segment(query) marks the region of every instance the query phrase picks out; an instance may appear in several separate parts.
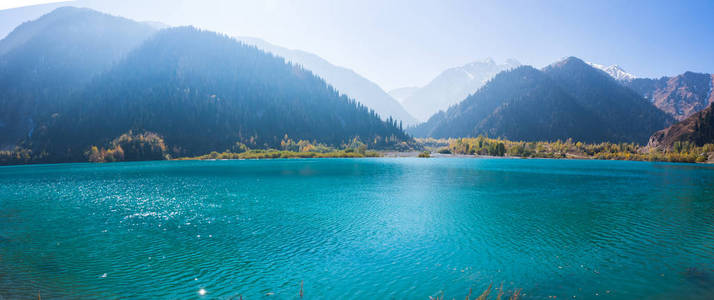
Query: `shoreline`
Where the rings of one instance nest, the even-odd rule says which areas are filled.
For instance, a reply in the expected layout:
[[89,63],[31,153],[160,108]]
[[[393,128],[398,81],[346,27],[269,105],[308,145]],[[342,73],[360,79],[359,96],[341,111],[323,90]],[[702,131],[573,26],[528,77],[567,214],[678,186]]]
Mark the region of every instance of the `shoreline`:
[[[710,160],[702,162],[676,162],[653,160],[636,160],[614,159],[598,159],[593,157],[572,155],[565,157],[558,158],[540,157],[505,156],[479,155],[455,154],[451,154],[431,153],[429,158],[462,158],[485,159],[541,159],[564,160],[587,160],[610,161],[623,161],[646,162],[682,163],[685,164],[714,164],[714,160]],[[391,151],[381,152],[383,158],[418,158],[419,151],[409,151],[405,152]]]
[[[576,160],[599,161],[614,161],[652,163],[665,163],[691,165],[703,165],[705,166],[714,165],[714,161],[696,162],[677,162],[663,161],[641,160],[628,160],[606,159],[600,159],[584,157],[551,158],[539,157],[498,156],[481,155],[445,154],[438,154],[425,159],[433,158],[452,159],[457,159],[461,158],[470,159],[513,159],[536,160]],[[284,160],[315,159],[376,159],[385,158],[389,159],[410,158],[418,158],[418,151],[413,155],[409,153],[396,152],[381,156],[361,157],[298,157],[276,158],[250,158],[228,159],[205,159],[195,158],[172,159],[168,161],[247,161],[270,160]]]
[[147,160],[127,161],[105,162],[90,162],[86,161],[66,162],[53,162],[0,165],[0,167],[37,166],[43,166],[65,164],[101,164],[124,163],[152,162],[165,161],[214,161],[273,160],[308,159],[346,159],[385,158],[420,158],[424,159],[435,158],[456,159],[460,158],[475,159],[532,159],[555,160],[581,160],[604,161],[619,161],[642,162],[665,163],[671,163],[693,165],[714,165],[714,160],[710,160],[701,162],[679,162],[655,160],[636,160],[614,159],[598,159],[593,157],[579,156],[559,157],[561,158],[537,157],[505,156],[477,155],[433,153],[428,157],[421,157],[417,156],[423,151],[407,151],[403,152],[397,151],[376,151],[380,156],[353,156],[347,157],[331,156],[295,157],[270,157],[248,158],[211,158],[189,157],[182,157],[163,160]]

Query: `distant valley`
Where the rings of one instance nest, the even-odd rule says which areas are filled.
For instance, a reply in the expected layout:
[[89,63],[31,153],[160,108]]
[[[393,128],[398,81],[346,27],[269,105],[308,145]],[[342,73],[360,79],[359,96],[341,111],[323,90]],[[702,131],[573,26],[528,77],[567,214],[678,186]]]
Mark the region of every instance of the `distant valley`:
[[417,88],[411,88],[397,89],[390,92],[396,98],[404,98],[400,102],[410,114],[423,122],[436,113],[458,103],[471,94],[475,92],[494,76],[499,72],[520,66],[519,62],[511,59],[502,64],[498,64],[490,58],[482,61],[473,62],[459,67],[456,67],[445,70],[425,86]]
[[247,44],[256,46],[258,48],[282,57],[291,62],[301,65],[323,79],[341,92],[368,107],[375,110],[385,120],[390,117],[402,121],[405,126],[415,125],[418,121],[406,111],[398,101],[384,91],[376,84],[363,77],[351,70],[333,65],[318,56],[314,54],[298,50],[292,50],[277,46],[256,38],[241,37],[237,37],[238,40]]

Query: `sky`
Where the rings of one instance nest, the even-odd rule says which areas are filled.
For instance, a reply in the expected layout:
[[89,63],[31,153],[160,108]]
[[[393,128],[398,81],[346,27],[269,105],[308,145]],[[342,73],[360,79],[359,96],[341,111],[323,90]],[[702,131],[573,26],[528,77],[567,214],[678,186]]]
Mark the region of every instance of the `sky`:
[[[576,56],[588,61],[606,65],[616,64],[639,77],[656,77],[681,74],[685,71],[714,72],[714,1],[605,0],[593,1],[570,0],[506,1],[442,0],[438,1],[376,0],[343,1],[321,0],[265,0],[261,1],[241,0],[142,0],[109,1],[81,0],[70,2],[76,5],[89,7],[143,21],[158,21],[171,25],[191,25],[236,36],[257,37],[280,46],[312,52],[337,65],[349,68],[380,85],[386,90],[402,87],[424,85],[445,69],[490,57],[500,63],[511,57],[525,64],[542,67],[568,56]],[[0,0],[0,8],[27,2]]]
[[35,5],[40,4],[51,3],[65,1],[63,0],[56,0],[52,1],[42,0],[0,0],[0,10],[8,9],[13,8],[25,6]]

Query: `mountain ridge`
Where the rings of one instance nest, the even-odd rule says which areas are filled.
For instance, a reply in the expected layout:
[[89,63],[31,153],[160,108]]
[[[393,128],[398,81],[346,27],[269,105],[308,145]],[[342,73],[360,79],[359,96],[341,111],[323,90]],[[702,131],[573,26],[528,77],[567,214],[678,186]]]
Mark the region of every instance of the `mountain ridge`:
[[[188,27],[171,28],[155,31],[152,24],[140,23],[87,9],[61,8],[23,26],[27,28],[37,27],[24,42],[12,43],[9,51],[0,56],[0,98],[0,124],[4,132],[16,132],[17,136],[2,135],[4,139],[10,140],[8,148],[19,146],[41,156],[44,162],[83,161],[90,146],[104,147],[120,136],[139,137],[130,133],[148,133],[140,136],[159,136],[172,156],[196,155],[233,149],[243,144],[256,148],[279,147],[284,139],[306,140],[313,143],[339,146],[359,141],[373,148],[387,147],[412,140],[392,117],[383,122],[373,110],[344,95],[310,71],[279,57],[221,34]],[[25,70],[33,74],[46,74],[30,81],[17,74],[16,70]],[[32,122],[31,126],[14,126],[25,123],[26,118]],[[40,26],[44,22],[53,26]]]
[[[427,136],[439,138],[462,137],[473,137],[479,135],[525,141],[566,139],[570,137],[588,141],[588,134],[601,138],[605,133],[588,133],[586,128],[575,126],[579,122],[588,122],[591,126],[597,123],[596,117],[583,108],[544,73],[530,66],[522,66],[498,74],[477,92],[456,105],[435,115],[428,122],[409,130],[416,136]],[[542,109],[545,105],[550,114],[534,114],[534,110]]]
[[473,62],[460,66],[450,68],[443,71],[433,79],[426,85],[413,92],[410,96],[404,99],[402,103],[408,112],[421,121],[426,121],[431,116],[441,110],[445,110],[451,106],[456,104],[471,94],[475,92],[494,76],[501,71],[516,67],[521,64],[517,61],[511,58],[502,64],[497,64],[491,57],[483,60]]
[[698,112],[706,108],[709,104],[714,103],[714,94],[711,89],[714,85],[714,74],[702,73],[697,73],[688,71],[682,74],[669,77],[665,76],[658,79],[638,78],[622,84],[634,90],[647,99],[660,109],[669,114],[679,121],[681,121]]
[[603,121],[603,125],[608,127],[611,142],[629,142],[646,143],[651,133],[668,126],[675,122],[672,118],[635,92],[619,83],[605,72],[593,67],[576,57],[569,57],[546,67],[542,70],[556,81],[578,101],[581,105],[594,112]]
[[627,72],[618,65],[613,65],[607,66],[594,63],[590,62],[585,62],[591,66],[601,70],[605,72],[609,75],[616,80],[624,82],[630,81],[635,79],[639,77]]
[[[651,133],[672,124],[671,118],[633,91],[621,85],[606,73],[589,65],[576,57],[570,57],[539,70],[529,67],[522,67],[499,73],[483,87],[460,103],[435,115],[427,122],[407,130],[416,136],[447,137],[477,136],[484,133],[489,136],[528,141],[565,139],[570,138],[586,142],[600,142],[605,141],[646,143]],[[516,129],[513,124],[530,124]],[[519,106],[531,108],[525,111]],[[535,78],[529,82],[526,78]]]
[[672,76],[664,76],[657,79],[651,78],[641,78],[627,72],[617,65],[606,66],[588,62],[586,63],[605,72],[623,85],[633,90],[651,102],[661,110],[673,117],[679,122],[694,114],[706,108],[709,104],[714,102],[714,95],[712,92],[712,86],[714,86],[714,74],[702,73],[687,71],[683,74]]
[[261,39],[249,37],[235,37],[240,41],[250,45],[253,45],[265,51],[275,54],[295,63],[299,64],[321,77],[341,92],[355,99],[365,105],[375,110],[385,120],[390,117],[403,121],[405,126],[416,124],[417,120],[406,111],[400,103],[375,83],[367,79],[350,69],[334,65],[315,54],[300,50],[289,49],[269,43]]
[[300,140],[336,145],[347,143],[354,138],[359,138],[372,147],[386,146],[398,141],[409,141],[409,137],[400,130],[395,122],[385,123],[371,110],[340,93],[320,78],[300,66],[288,63],[284,59],[220,34],[188,27],[175,27],[159,31],[109,71],[97,77],[80,93],[75,95],[57,117],[50,117],[31,141],[34,148],[62,155],[68,160],[80,160],[88,146],[105,144],[126,132],[152,132],[162,137],[174,155],[181,156],[206,154],[211,151],[229,149],[240,143],[255,147],[278,147],[285,136]]

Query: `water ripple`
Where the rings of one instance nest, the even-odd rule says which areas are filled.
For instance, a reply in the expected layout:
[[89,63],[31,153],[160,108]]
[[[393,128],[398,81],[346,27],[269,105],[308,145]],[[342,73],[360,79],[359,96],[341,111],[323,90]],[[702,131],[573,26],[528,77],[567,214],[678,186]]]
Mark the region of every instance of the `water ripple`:
[[302,281],[307,298],[425,298],[443,293],[449,297],[464,297],[470,288],[478,290],[503,282],[508,290],[523,288],[529,298],[596,298],[595,294],[617,299],[650,298],[666,299],[686,294],[692,299],[711,299],[714,286],[714,168],[662,164],[592,161],[435,159],[431,160],[395,159],[335,160],[312,160],[170,162],[37,166],[0,168],[0,296],[7,298],[30,298],[40,291],[45,298],[228,298],[243,295],[249,300],[270,294],[281,299],[296,299]]

